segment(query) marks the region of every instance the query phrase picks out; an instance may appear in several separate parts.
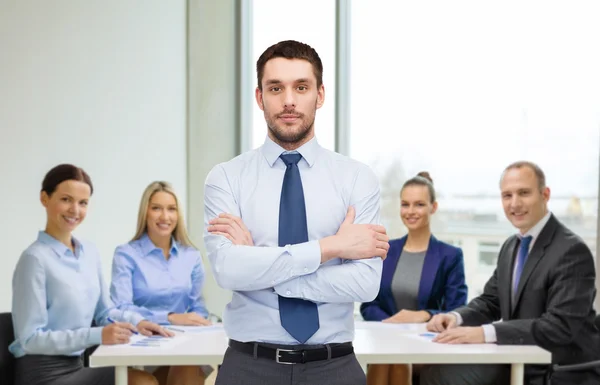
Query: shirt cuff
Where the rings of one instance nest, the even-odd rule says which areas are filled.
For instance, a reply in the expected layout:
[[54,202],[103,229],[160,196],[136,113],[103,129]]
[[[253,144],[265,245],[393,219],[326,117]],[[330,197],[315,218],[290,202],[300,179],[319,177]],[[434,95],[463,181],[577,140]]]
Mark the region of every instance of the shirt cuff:
[[90,327],[88,337],[87,344],[90,346],[100,345],[102,342],[102,333],[103,327]]
[[290,276],[293,277],[301,276],[313,273],[319,268],[321,261],[321,250],[319,241],[310,241],[304,243],[286,246],[285,249],[293,258],[291,258],[293,265]]
[[137,324],[145,319],[143,316],[135,312],[128,311],[124,311],[123,317],[126,321],[127,322],[131,323],[133,326],[137,326]]
[[463,320],[461,315],[457,312],[453,312],[455,311],[449,313],[452,314],[455,316],[456,320],[456,324],[457,326],[461,326],[463,324]]
[[482,326],[484,333],[485,344],[486,343],[495,343],[497,342],[497,338],[495,328],[492,324],[487,324]]
[[170,324],[169,320],[168,319],[169,311],[156,311],[158,312],[153,312],[152,316],[147,318],[149,319],[148,320],[157,324],[162,325],[166,325]]

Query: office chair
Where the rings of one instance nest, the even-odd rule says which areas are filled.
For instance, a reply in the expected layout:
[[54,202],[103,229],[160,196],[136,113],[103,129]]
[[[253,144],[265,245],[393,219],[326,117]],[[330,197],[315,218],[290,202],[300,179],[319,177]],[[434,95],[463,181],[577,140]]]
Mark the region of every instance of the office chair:
[[14,340],[14,333],[11,313],[0,313],[0,384],[14,384],[15,360],[14,356],[9,352],[8,347]]
[[[551,379],[553,374],[557,372],[573,372],[586,370],[597,367],[600,367],[600,360],[592,361],[578,364],[562,365],[555,364],[550,366],[547,371],[545,376],[544,383],[546,385],[551,385]],[[597,329],[600,330],[600,314],[595,317],[594,323]]]

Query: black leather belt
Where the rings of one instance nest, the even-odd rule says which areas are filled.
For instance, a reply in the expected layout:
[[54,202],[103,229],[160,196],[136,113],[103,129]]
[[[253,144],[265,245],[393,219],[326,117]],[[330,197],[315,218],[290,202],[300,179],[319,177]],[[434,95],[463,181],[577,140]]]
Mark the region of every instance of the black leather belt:
[[294,346],[287,348],[277,348],[266,346],[262,344],[254,342],[247,342],[245,343],[234,340],[229,340],[229,347],[237,351],[253,356],[256,354],[257,357],[273,360],[281,364],[301,364],[309,362],[318,361],[336,358],[348,355],[353,353],[353,347],[351,342],[336,344],[331,344],[322,347],[307,349],[290,349]]

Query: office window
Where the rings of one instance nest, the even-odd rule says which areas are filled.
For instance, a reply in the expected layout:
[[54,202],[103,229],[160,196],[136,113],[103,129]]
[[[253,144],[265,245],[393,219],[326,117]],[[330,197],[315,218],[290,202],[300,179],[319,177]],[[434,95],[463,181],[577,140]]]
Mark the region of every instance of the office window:
[[500,244],[495,242],[479,242],[479,265],[488,272],[490,267],[494,269],[496,265],[498,254],[500,250]]
[[459,248],[462,247],[462,241],[459,239],[448,238],[444,238],[439,240]]
[[[315,130],[318,141],[323,147],[333,150],[335,149],[334,103],[335,99],[335,78],[334,74],[335,62],[335,0],[305,0],[300,3],[287,0],[259,0],[253,1],[252,16],[252,60],[251,64],[255,69],[256,62],[263,51],[271,45],[283,40],[297,40],[312,46],[318,53],[323,63],[323,81],[325,88],[325,102],[322,108],[317,111],[315,122]],[[267,131],[264,116],[253,97],[247,101],[252,104],[251,148],[255,148],[263,144]],[[250,79],[252,91],[256,88],[256,70]]]
[[372,166],[380,178],[382,187],[382,220],[393,238],[404,231],[399,218],[398,192],[403,182],[423,169],[431,172],[439,197],[439,209],[433,221],[433,232],[441,239],[463,238],[467,276],[471,297],[480,292],[490,273],[486,267],[495,261],[498,245],[515,231],[503,214],[498,184],[502,169],[513,161],[524,159],[538,163],[544,170],[552,193],[549,207],[555,215],[585,240],[595,253],[598,194],[598,176],[600,109],[600,25],[597,21],[600,3],[554,3],[525,1],[493,3],[476,1],[422,2],[372,0],[368,2],[352,2],[351,118],[350,155]]

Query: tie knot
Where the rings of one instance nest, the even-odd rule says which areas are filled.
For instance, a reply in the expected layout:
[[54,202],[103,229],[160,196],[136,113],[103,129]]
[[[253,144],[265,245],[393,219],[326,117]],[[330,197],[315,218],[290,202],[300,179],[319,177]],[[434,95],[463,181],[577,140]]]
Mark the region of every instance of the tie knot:
[[302,157],[302,155],[298,153],[292,153],[288,154],[281,154],[280,157],[284,162],[287,166],[293,165],[298,163]]
[[532,240],[532,236],[530,235],[528,236],[522,237],[521,241],[522,245],[522,247],[529,247],[530,244]]

